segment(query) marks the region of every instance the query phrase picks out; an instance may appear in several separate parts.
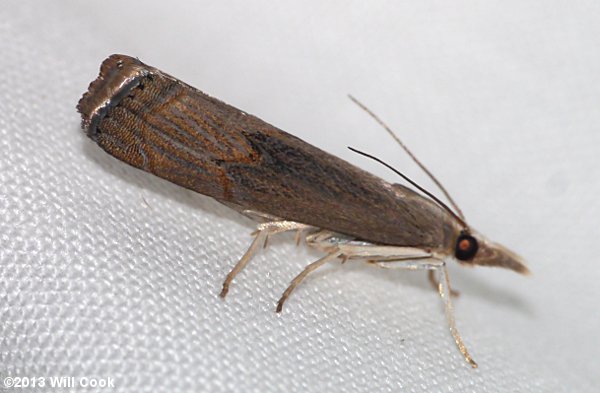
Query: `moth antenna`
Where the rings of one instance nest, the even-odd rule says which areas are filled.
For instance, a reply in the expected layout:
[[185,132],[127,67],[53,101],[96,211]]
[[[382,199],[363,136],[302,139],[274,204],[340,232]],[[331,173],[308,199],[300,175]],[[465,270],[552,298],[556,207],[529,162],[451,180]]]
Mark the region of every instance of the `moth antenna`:
[[468,230],[468,226],[464,220],[464,219],[460,217],[451,209],[443,202],[434,195],[419,185],[401,172],[377,157],[348,146],[348,149],[358,154],[362,155],[375,161],[383,165],[391,170],[400,176],[416,188],[425,194],[437,203],[456,219],[462,227],[466,230]]
[[357,105],[369,115],[386,130],[391,137],[398,143],[411,158],[427,175],[436,185],[440,189],[457,213],[463,223],[466,221],[464,215],[461,210],[441,183],[416,157],[391,129],[386,123],[382,121],[379,117],[356,98],[349,94],[348,97]]

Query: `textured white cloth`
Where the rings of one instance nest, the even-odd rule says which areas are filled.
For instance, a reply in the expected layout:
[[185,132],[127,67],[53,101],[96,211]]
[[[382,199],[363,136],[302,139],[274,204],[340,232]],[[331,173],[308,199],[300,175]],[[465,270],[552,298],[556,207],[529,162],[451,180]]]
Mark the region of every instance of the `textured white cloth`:
[[[379,1],[275,2],[271,1],[181,2],[64,1],[44,2],[3,1],[0,22],[0,377],[112,377],[116,386],[105,391],[156,392],[597,392],[600,381],[599,241],[600,141],[600,3],[596,1]],[[357,264],[333,264],[310,277],[291,297],[281,316],[274,313],[275,303],[291,278],[320,255],[294,246],[292,236],[280,236],[237,277],[225,302],[217,296],[224,277],[249,244],[253,224],[215,202],[130,167],[104,153],[81,133],[75,104],[98,72],[99,63],[112,52],[132,55],[349,161],[393,181],[398,180],[386,170],[346,150],[348,144],[382,157],[438,193],[385,133],[344,96],[352,92],[387,120],[454,195],[474,227],[525,256],[534,275],[525,277],[496,269],[451,267],[452,284],[463,293],[455,302],[458,327],[480,368],[474,371],[465,363],[450,337],[440,301],[421,273],[380,270]]]

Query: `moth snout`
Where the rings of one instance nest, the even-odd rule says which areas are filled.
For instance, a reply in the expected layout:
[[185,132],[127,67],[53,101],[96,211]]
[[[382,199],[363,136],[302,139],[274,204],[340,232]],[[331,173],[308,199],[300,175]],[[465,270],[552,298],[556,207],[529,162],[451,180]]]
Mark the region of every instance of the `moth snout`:
[[506,268],[521,274],[531,274],[522,257],[500,244],[489,241],[478,234],[472,235],[461,233],[456,242],[455,256],[461,264]]

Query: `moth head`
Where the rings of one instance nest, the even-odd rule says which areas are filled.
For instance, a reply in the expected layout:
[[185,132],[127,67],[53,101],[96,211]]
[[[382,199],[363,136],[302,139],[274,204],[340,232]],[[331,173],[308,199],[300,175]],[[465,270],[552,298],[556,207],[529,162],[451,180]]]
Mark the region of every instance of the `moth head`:
[[497,243],[491,242],[481,235],[477,233],[472,233],[462,230],[456,240],[454,251],[454,256],[461,264],[466,265],[492,266],[506,268],[522,274],[529,274],[529,270],[520,256],[503,246]]

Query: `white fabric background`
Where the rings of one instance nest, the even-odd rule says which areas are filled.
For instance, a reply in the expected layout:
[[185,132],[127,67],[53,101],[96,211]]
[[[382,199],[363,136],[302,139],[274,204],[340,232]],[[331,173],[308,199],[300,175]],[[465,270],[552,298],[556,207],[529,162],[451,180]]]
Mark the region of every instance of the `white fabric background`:
[[[599,241],[600,141],[600,4],[596,1],[321,1],[125,2],[35,1],[3,1],[0,27],[0,376],[113,376],[118,392],[596,392],[600,383]],[[463,293],[456,303],[457,325],[480,368],[474,371],[465,363],[449,335],[441,304],[422,273],[382,271],[352,264],[335,264],[311,277],[293,294],[282,316],[274,313],[275,302],[292,277],[319,254],[294,247],[291,235],[279,238],[239,276],[225,302],[217,297],[223,277],[250,244],[251,223],[216,202],[124,165],[100,150],[81,133],[75,105],[107,55],[114,53],[130,54],[314,144],[390,180],[398,181],[384,169],[346,150],[348,144],[376,154],[430,187],[424,176],[380,128],[345,97],[352,92],[387,120],[456,197],[474,228],[522,253],[534,274],[528,278],[501,270],[450,268],[454,286]]]

